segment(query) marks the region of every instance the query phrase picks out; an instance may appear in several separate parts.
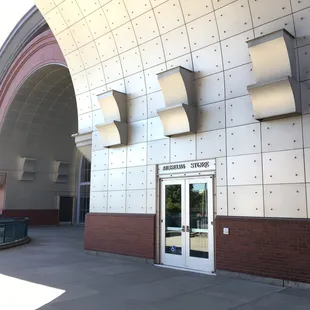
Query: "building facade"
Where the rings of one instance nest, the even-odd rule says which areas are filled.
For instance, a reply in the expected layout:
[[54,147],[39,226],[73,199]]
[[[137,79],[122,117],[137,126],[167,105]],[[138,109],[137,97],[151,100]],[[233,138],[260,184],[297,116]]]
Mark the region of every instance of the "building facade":
[[[85,223],[85,249],[139,257],[169,266],[217,274],[221,270],[298,282],[310,282],[310,270],[309,266],[310,244],[309,200],[310,194],[310,74],[310,1],[306,0],[95,0],[37,0],[36,4],[52,32],[47,30],[40,36],[48,35],[53,38],[60,61],[53,61],[53,52],[48,66],[38,65],[37,82],[55,71],[55,83],[66,76],[72,80],[74,91],[69,86],[66,99],[58,100],[61,107],[72,97],[76,106],[67,104],[69,110],[59,122],[67,128],[59,127],[59,137],[53,134],[54,123],[51,127],[54,143],[43,137],[42,141],[62,151],[54,156],[54,175],[70,174],[71,188],[63,191],[77,195],[77,167],[80,160],[75,152],[77,148],[91,162],[90,203]],[[16,203],[12,199],[12,206],[4,204],[4,210],[14,209]],[[60,85],[53,93],[58,94],[65,86]],[[9,116],[10,112],[3,112],[4,123]],[[28,158],[38,158],[40,149]],[[67,141],[60,142],[65,131]],[[60,145],[71,147],[67,152]],[[51,192],[51,198],[57,192],[58,188]],[[63,174],[62,169],[72,171]]]

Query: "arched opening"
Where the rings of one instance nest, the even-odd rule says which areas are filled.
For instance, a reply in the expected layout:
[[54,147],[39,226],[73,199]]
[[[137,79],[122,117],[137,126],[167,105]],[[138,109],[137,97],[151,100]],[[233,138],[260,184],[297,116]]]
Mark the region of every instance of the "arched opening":
[[0,195],[5,197],[3,203],[3,214],[13,216],[27,216],[31,218],[32,224],[58,224],[57,196],[75,197],[78,171],[79,154],[71,135],[76,132],[78,127],[76,101],[70,73],[66,67],[54,64],[41,67],[26,78],[13,97],[6,114],[0,133],[0,171],[6,173],[5,195]]

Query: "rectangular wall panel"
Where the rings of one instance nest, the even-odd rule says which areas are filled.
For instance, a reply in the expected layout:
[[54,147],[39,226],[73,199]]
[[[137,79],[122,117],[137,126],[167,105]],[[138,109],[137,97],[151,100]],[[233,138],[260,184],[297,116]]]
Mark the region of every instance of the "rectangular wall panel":
[[133,122],[145,119],[147,118],[147,100],[146,96],[141,96],[143,97],[136,98],[128,101],[128,122]]
[[135,190],[146,189],[147,185],[147,166],[143,166],[139,167],[127,168],[127,190]]
[[289,15],[282,18],[273,21],[255,28],[254,30],[255,34],[255,37],[257,37],[265,35],[274,32],[278,30],[285,29],[291,34],[295,36],[295,29],[294,25],[293,16]]
[[108,190],[110,191],[114,191],[125,190],[126,188],[126,168],[123,168],[119,169],[111,169],[109,170],[108,179]]
[[[142,15],[138,17],[133,21],[133,25],[137,39],[139,44],[142,44],[155,38],[159,36],[159,32],[156,21],[155,17],[154,12],[155,11],[151,10]],[[144,26],[147,24],[147,27]]]
[[81,72],[76,74],[72,76],[72,80],[74,87],[76,95],[82,94],[83,93],[89,90],[88,81],[86,75],[84,71]]
[[109,168],[109,164],[108,149],[103,149],[105,150],[94,151],[92,154],[92,171],[105,170]]
[[293,12],[299,11],[308,7],[310,7],[310,4],[308,0],[291,0]]
[[172,30],[184,24],[183,14],[178,0],[170,0],[157,7],[155,11],[155,15],[158,23],[160,33],[162,34]]
[[92,37],[89,29],[85,19],[82,19],[70,27],[70,31],[76,43],[78,48],[82,47],[83,46],[92,41]]
[[152,40],[140,46],[141,55],[144,69],[146,70],[146,69],[159,65],[163,63],[165,59],[164,52],[161,40],[158,36],[158,38]]
[[107,191],[108,187],[108,170],[103,170],[101,171],[93,171],[91,174],[91,190],[92,192],[97,191]]
[[216,130],[207,132],[199,133],[197,135],[197,159],[207,159],[225,156],[226,154],[226,138],[225,129],[219,129],[221,130]]
[[226,157],[216,158],[216,185],[219,186],[223,186],[227,185],[227,162]]
[[120,55],[121,62],[123,71],[125,77],[139,72],[143,69],[142,64],[140,52],[138,47],[136,47]]
[[187,136],[183,136],[171,138],[171,152],[170,161],[173,162],[191,160],[195,160],[196,158],[196,139],[195,135],[185,135]]
[[302,81],[309,80],[310,78],[309,70],[310,70],[309,62],[310,46],[308,45],[301,47],[298,49],[299,63],[299,73],[300,81]]
[[90,92],[86,92],[86,93],[76,96],[76,99],[78,111],[79,114],[82,114],[86,113],[91,112],[92,108],[92,103],[91,99]]
[[149,189],[151,190],[147,190],[147,213],[150,214],[156,214],[156,190],[154,189]]
[[111,29],[114,29],[128,22],[129,18],[128,13],[127,15],[127,10],[123,2],[124,1],[109,1],[103,8]]
[[126,211],[128,213],[136,213],[134,214],[146,213],[147,209],[147,194],[146,190],[136,190],[132,191],[127,191]]
[[309,183],[310,183],[310,150],[309,148],[305,148],[307,149],[304,149],[305,165],[306,182]]
[[67,55],[66,58],[67,63],[70,70],[71,75],[77,74],[83,70],[85,69],[81,57],[80,52],[77,50],[75,50]]
[[223,55],[224,68],[225,70],[251,62],[251,58],[250,58],[248,46],[246,42],[254,38],[254,33],[252,29],[246,32],[228,39],[221,42],[221,46]]
[[215,13],[219,29],[220,37],[222,41],[227,38],[238,34],[250,29],[252,25],[251,17],[248,2],[247,0],[239,0],[220,9],[215,12]]
[[128,145],[127,153],[128,151],[127,162],[127,167],[138,166],[146,165],[147,160],[146,159],[147,146],[146,143],[141,143],[129,146]]
[[300,218],[307,218],[306,195],[306,191],[305,184],[283,184],[281,185],[267,185],[264,187],[265,207],[266,217],[277,217]]
[[147,122],[146,120],[143,120],[134,122],[128,124],[128,145],[133,144],[144,142],[147,140]]
[[149,1],[150,0],[142,0],[140,1],[140,5],[136,5],[135,1],[133,0],[124,0],[125,5],[131,18],[133,19],[142,14],[152,9],[151,5]]
[[147,168],[147,188],[150,189],[155,189],[156,187],[157,170],[157,166],[155,165],[148,165]]
[[305,114],[309,114],[310,112],[310,81],[308,80],[309,81],[304,81],[300,83],[301,89],[301,97],[302,113]]
[[247,155],[228,157],[227,159],[228,181],[228,185],[253,185],[262,184],[262,171],[261,154],[255,154],[251,155]]
[[187,28],[191,47],[191,50],[194,51],[207,46],[215,43],[219,41],[218,31],[217,30],[217,26],[214,13],[211,13],[207,15],[197,19],[192,22],[187,24]]
[[[89,15],[86,18],[87,23],[91,33],[94,39],[96,39],[104,35],[110,31],[110,28],[107,20],[104,14],[102,9],[100,8],[93,12]],[[87,2],[83,3],[86,4],[86,3]]]
[[149,118],[148,121],[148,141],[158,140],[166,138],[164,135],[162,124],[159,117],[155,117],[153,118]]
[[96,46],[94,42],[91,42],[79,48],[79,50],[82,60],[84,64],[85,69],[92,67],[100,63],[100,59]]
[[193,68],[192,55],[190,54],[186,54],[186,55],[173,59],[169,61],[167,61],[167,70],[174,68],[179,67],[179,66],[191,71],[195,70]]
[[228,216],[243,216],[260,217],[264,217],[263,190],[263,185],[257,185],[253,186],[228,186]]
[[170,159],[170,139],[161,139],[163,140],[159,140],[148,142],[148,164],[157,164],[168,163]]
[[166,64],[164,63],[146,70],[144,71],[145,76],[146,90],[147,94],[148,94],[162,90],[161,89],[161,88],[158,81],[157,74],[158,74],[167,70]]
[[247,87],[247,86],[252,84],[255,82],[254,75],[252,71],[252,64],[247,64],[236,68],[225,71],[226,94],[226,98],[228,99],[246,95],[248,94]]
[[193,58],[193,62],[195,74],[196,79],[200,78],[220,72],[223,70],[221,52],[221,48],[219,43],[216,43],[212,45],[196,51],[192,54]]
[[122,78],[123,76],[120,59],[119,56],[114,57],[104,62],[103,63],[103,67],[105,74],[107,84],[112,82]]
[[200,132],[208,131],[218,129],[225,128],[225,102],[223,101],[219,102],[202,106],[197,108],[197,131]]
[[103,87],[106,83],[104,74],[103,69],[101,64],[98,64],[88,69],[87,68],[86,73],[87,79],[89,84],[89,88],[92,90],[99,87]]
[[140,97],[146,94],[145,83],[144,74],[143,72],[139,72],[139,73],[129,76],[125,78],[126,88],[127,97],[129,100],[132,99],[139,97]]
[[216,102],[223,101],[225,98],[224,82],[224,78],[223,73],[219,73],[212,75],[195,81],[196,87],[197,105],[203,105]]
[[165,103],[163,95],[161,91],[153,93],[147,95],[147,102],[148,118],[158,117],[157,110],[160,109],[161,109],[165,107]]
[[216,214],[220,216],[227,216],[228,212],[227,199],[227,187],[225,186],[221,186],[216,188],[217,189],[216,200]]
[[293,183],[301,183],[305,181],[304,176],[304,159],[303,150],[290,150],[292,151],[273,152],[267,153],[263,153],[264,180],[265,184],[270,184]]
[[254,119],[254,113],[252,103],[250,98],[251,97],[247,95],[245,96],[239,97],[231,99],[226,101],[226,126],[229,127],[259,122]]
[[109,148],[109,169],[122,168],[126,167],[127,155],[127,148],[124,146],[125,147],[121,147]]
[[176,29],[162,36],[162,40],[165,54],[165,57],[167,61],[177,58],[186,54],[190,51],[189,43],[186,29],[185,25],[181,27]]
[[104,116],[101,109],[97,110],[96,110],[92,112],[93,114],[93,128],[91,129],[96,130],[97,130],[97,127],[96,126],[104,123]]
[[98,131],[94,131],[92,134],[92,151],[103,150],[104,148],[103,144],[102,139]]
[[237,155],[241,155],[255,153],[261,153],[261,140],[260,127],[260,123],[255,124],[247,125],[242,126],[227,128],[227,152],[228,156]]
[[310,43],[310,18],[309,16],[310,12],[310,8],[306,8],[308,9],[302,10],[293,14],[295,26],[296,31],[297,43],[300,46],[306,45]]
[[109,33],[99,38],[95,41],[101,60],[101,61],[105,61],[116,56],[117,56],[117,48],[115,42],[113,38],[112,33]]
[[[137,43],[134,31],[132,27],[132,24],[129,22],[116,29],[112,32],[118,49],[119,53],[123,53],[137,46]],[[119,12],[115,13],[119,15]]]
[[257,1],[253,0],[250,0],[250,6],[252,14],[253,22],[254,26],[256,27],[260,25],[264,24],[282,17],[291,13],[291,5],[290,0],[274,0],[271,2],[268,0],[261,0]]
[[106,191],[102,192],[92,192],[90,198],[90,212],[103,213],[107,212],[107,204],[108,192]]
[[307,114],[302,116],[303,132],[304,143],[304,147],[310,147],[310,114]]
[[198,2],[197,1],[197,5],[192,6],[192,1],[190,0],[181,0],[181,5],[186,23],[187,23],[204,15],[207,14],[213,10],[212,1],[213,0],[205,0]]
[[271,121],[266,121],[262,122],[262,146],[263,152],[267,152],[285,150],[293,149],[302,148],[303,143],[302,138],[302,132],[301,117],[293,117]]
[[109,191],[108,194],[108,206],[107,211],[110,213],[126,213],[126,191]]

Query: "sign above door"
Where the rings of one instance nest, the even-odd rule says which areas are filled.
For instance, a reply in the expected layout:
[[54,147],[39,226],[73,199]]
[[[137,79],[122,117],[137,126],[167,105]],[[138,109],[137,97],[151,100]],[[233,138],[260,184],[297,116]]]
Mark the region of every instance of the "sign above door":
[[202,160],[196,161],[182,162],[166,164],[158,165],[158,174],[161,175],[185,174],[190,173],[209,173],[215,171],[215,159],[211,159],[209,160]]

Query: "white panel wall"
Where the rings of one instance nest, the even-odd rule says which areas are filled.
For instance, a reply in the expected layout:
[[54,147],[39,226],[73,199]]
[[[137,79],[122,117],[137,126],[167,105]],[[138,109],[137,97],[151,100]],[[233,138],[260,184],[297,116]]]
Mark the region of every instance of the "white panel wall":
[[263,203],[263,188],[260,184],[255,186],[228,186],[228,215],[233,216],[255,216],[260,217],[264,216]]
[[307,217],[306,196],[306,189],[305,184],[285,184],[281,185],[266,185],[264,189],[265,195],[265,201],[266,217],[281,217],[298,218],[302,218]]
[[221,187],[217,187],[216,194],[216,214],[225,216],[228,215],[227,195],[227,187],[225,186],[219,186]]
[[227,152],[228,156],[237,155],[241,155],[261,152],[261,142],[260,127],[260,123],[235,127],[227,129]]
[[[107,194],[107,212],[155,213],[157,199],[154,187],[149,187],[147,166],[171,162],[211,158],[216,158],[216,203],[217,215],[308,217],[304,195],[310,183],[310,70],[310,5],[309,1],[269,0],[140,0],[98,1],[89,5],[77,0],[49,7],[44,0],[37,0],[64,52],[73,78],[78,104],[80,133],[93,130],[93,172],[108,170],[108,182],[114,189]],[[304,115],[258,123],[254,118],[252,105],[246,87],[255,82],[246,41],[283,28],[296,35],[299,59],[298,63],[302,84],[302,105]],[[155,74],[180,65],[195,72],[194,84],[197,109],[197,134],[168,138],[164,136],[157,110],[163,108],[165,103]],[[94,125],[102,119],[95,95],[106,90],[113,89],[126,93],[128,98],[129,145],[118,148],[104,149]],[[277,204],[277,197],[287,197],[282,205]],[[293,193],[297,186],[303,186],[304,191]],[[288,193],[296,198],[296,209]],[[267,189],[274,186],[275,190],[270,194]],[[92,198],[95,211],[97,198]],[[131,171],[135,171],[136,181],[132,176]],[[146,177],[146,187],[142,185]]]

